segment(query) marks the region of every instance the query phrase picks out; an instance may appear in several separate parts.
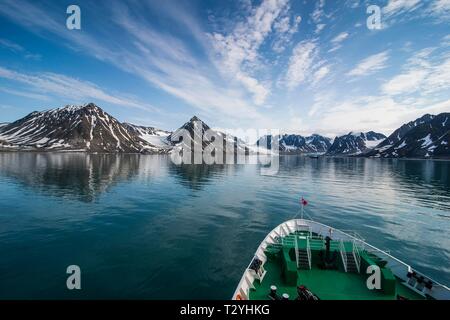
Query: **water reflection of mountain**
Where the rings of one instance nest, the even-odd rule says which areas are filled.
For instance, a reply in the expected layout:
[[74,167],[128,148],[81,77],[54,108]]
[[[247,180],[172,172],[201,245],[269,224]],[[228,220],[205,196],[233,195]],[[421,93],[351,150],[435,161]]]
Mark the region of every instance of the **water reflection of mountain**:
[[170,168],[171,171],[177,179],[178,178],[181,184],[194,190],[200,190],[207,184],[211,181],[212,176],[224,174],[230,171],[234,171],[237,166],[231,165],[221,165],[187,164],[177,165],[173,164]]
[[140,166],[142,162],[139,155],[88,155],[80,153],[4,153],[0,155],[0,175],[12,178],[27,186],[44,193],[72,198],[87,202],[93,201],[95,197],[105,191],[110,187],[120,181],[124,180],[128,180],[138,175]]

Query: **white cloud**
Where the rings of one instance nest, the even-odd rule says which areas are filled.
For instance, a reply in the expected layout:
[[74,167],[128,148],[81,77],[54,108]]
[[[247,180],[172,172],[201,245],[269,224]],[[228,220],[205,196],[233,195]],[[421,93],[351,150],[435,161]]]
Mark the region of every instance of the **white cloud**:
[[346,3],[346,5],[353,9],[359,8],[360,4],[359,0],[347,0]]
[[[261,119],[253,104],[248,102],[242,88],[221,78],[208,59],[196,57],[186,44],[194,39],[177,38],[165,33],[155,31],[142,16],[132,14],[127,5],[121,2],[113,2],[104,8],[116,25],[108,23],[98,25],[98,31],[104,34],[117,32],[117,25],[124,32],[122,41],[110,41],[110,37],[91,37],[89,32],[71,32],[61,26],[55,12],[42,9],[33,3],[17,0],[0,1],[0,13],[41,36],[55,35],[64,41],[67,46],[83,54],[90,55],[134,76],[138,76],[151,85],[169,94],[206,113],[219,114],[241,119]],[[256,27],[250,36],[256,43],[272,25],[267,20],[273,21],[277,5],[285,2],[277,1],[273,4],[268,0],[265,6],[270,12],[257,8],[249,23]],[[209,40],[195,22],[177,9],[170,8],[172,22],[179,24],[185,29],[195,35],[195,39],[201,46],[210,45]],[[266,96],[264,84],[256,84],[244,74],[241,78],[255,95],[256,103]],[[248,32],[243,24],[241,32]],[[249,54],[246,58],[251,58],[252,49]],[[18,15],[19,11],[24,13]]]
[[446,22],[450,20],[450,0],[434,0],[430,5],[427,10],[427,13],[434,17],[439,21],[444,22]]
[[398,75],[394,77],[386,83],[382,85],[382,91],[387,94],[392,95],[402,94],[407,93],[412,93],[418,90],[428,73],[426,70],[414,69],[402,74]]
[[349,35],[347,32],[343,32],[341,33],[331,40],[331,42],[336,44],[340,43],[346,39]]
[[318,34],[326,27],[326,24],[322,23],[320,23],[316,25],[315,33]]
[[315,85],[320,81],[328,74],[329,74],[330,70],[330,69],[329,65],[326,65],[321,67],[314,73],[313,77],[313,81],[312,84]]
[[304,81],[310,74],[312,70],[314,60],[316,59],[318,49],[316,43],[313,41],[302,41],[294,48],[293,53],[289,60],[289,64],[288,69],[286,75],[286,84],[289,89],[293,89]]
[[212,43],[216,53],[220,58],[216,63],[216,65],[223,75],[236,79],[253,94],[253,100],[255,104],[262,104],[265,100],[270,90],[255,77],[251,75],[251,64],[257,62],[259,56],[258,51],[273,28],[279,31],[289,32],[288,21],[285,19],[281,21],[277,20],[288,5],[288,0],[264,0],[260,5],[253,10],[251,15],[247,17],[244,21],[237,24],[231,33],[227,34],[214,33],[211,37]]
[[400,74],[395,76],[381,86],[382,92],[389,95],[400,95],[417,93],[421,95],[428,95],[450,89],[450,56],[445,56],[440,59],[432,59],[431,55],[435,50],[435,48],[425,48],[416,53],[409,59],[404,67],[404,71]]
[[347,39],[349,35],[350,34],[346,32],[342,32],[339,34],[331,40],[331,42],[333,45],[331,49],[327,52],[333,52],[341,48],[342,47],[341,43],[346,39]]
[[[391,96],[381,96],[369,96],[351,97],[341,102],[331,101],[321,101],[321,109],[327,112],[321,112],[319,116],[309,121],[309,131],[315,130],[320,133],[330,136],[334,136],[344,134],[350,131],[363,131],[374,130],[389,135],[396,129],[402,125],[421,116],[426,113],[435,114],[448,111],[450,107],[450,99],[433,102],[429,100],[417,100],[413,102],[405,103],[394,100]],[[316,110],[313,115],[318,111]]]
[[332,104],[336,101],[335,92],[331,91],[323,91],[315,94],[314,99],[314,101],[308,112],[308,117],[312,117],[319,111],[325,111],[332,106]]
[[385,51],[380,53],[372,55],[368,57],[363,60],[353,69],[346,74],[352,76],[359,76],[368,75],[385,68],[386,67],[386,63],[389,58],[388,51]]
[[322,17],[324,14],[324,12],[325,0],[318,0],[320,1],[316,1],[316,6],[314,10],[311,15],[312,20],[316,23],[318,23],[320,22]]
[[442,40],[441,45],[446,46],[450,46],[450,34],[442,38]]
[[301,16],[297,16],[292,19],[286,14],[280,18],[275,22],[274,26],[275,36],[275,40],[273,43],[272,48],[275,52],[280,53],[285,50],[287,45],[289,45],[294,34],[298,31],[299,25],[302,20]]
[[420,0],[389,0],[389,1],[386,6],[382,8],[382,12],[385,17],[390,17],[395,16],[416,10],[419,6],[420,4]]

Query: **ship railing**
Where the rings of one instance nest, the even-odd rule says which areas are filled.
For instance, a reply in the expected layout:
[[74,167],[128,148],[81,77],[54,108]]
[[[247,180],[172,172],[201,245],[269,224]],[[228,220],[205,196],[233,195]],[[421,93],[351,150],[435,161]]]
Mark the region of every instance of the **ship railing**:
[[295,236],[291,238],[283,237],[281,241],[282,246],[291,246],[295,244],[296,244],[297,240],[296,242],[296,236]]
[[340,239],[340,243],[339,246],[342,260],[345,272],[347,272],[347,257],[345,249],[345,245],[343,239]]
[[361,259],[360,251],[358,242],[355,238],[353,241],[353,256],[355,260],[355,262],[357,269],[358,273],[360,273],[360,269]]
[[296,227],[296,233],[304,231],[305,233],[306,231],[311,238],[312,236],[312,228],[308,225],[306,225],[298,224],[298,222],[296,219],[296,224],[295,229]]
[[358,240],[360,243],[361,247],[362,247],[365,241],[365,240],[360,234],[355,231],[351,230],[338,230],[341,231],[341,232],[351,236],[354,239]]
[[309,267],[310,270],[311,268],[311,253],[310,242],[310,238],[308,237],[307,236],[306,241],[307,252]]

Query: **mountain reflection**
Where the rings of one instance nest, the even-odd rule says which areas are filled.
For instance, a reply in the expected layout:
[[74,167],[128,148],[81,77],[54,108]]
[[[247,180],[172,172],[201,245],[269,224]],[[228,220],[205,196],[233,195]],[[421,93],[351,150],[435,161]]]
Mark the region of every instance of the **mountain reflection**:
[[173,164],[170,168],[171,168],[171,173],[174,173],[175,177],[179,179],[182,185],[194,190],[200,190],[211,181],[212,176],[220,175],[235,169],[233,165],[213,165],[191,164],[187,164],[177,165]]
[[[43,193],[56,196],[72,198],[85,202],[92,202],[101,194],[120,182],[136,180],[145,181],[158,176],[173,176],[180,185],[193,190],[201,190],[226,176],[234,175],[239,176],[244,175],[259,176],[259,166],[249,165],[174,165],[167,156],[158,156],[131,154],[114,155],[102,154],[66,153],[0,153],[0,176],[14,179],[19,183]],[[399,192],[406,194],[413,198],[428,202],[438,203],[439,209],[448,208],[449,193],[450,177],[447,163],[442,161],[345,158],[324,158],[314,159],[298,156],[281,156],[280,161],[280,168],[276,178],[289,179],[297,176],[299,183],[297,192],[306,187],[306,180],[314,184],[321,182],[317,187],[332,197],[346,199],[348,194],[373,184],[372,193],[385,194],[386,199],[393,197]],[[271,181],[268,178],[262,181]]]
[[67,197],[76,199],[86,202],[91,202],[100,194],[120,181],[125,180],[130,180],[139,173],[140,161],[139,155],[88,155],[80,153],[5,153],[0,155],[0,175],[13,178],[23,184],[41,192],[53,195]]

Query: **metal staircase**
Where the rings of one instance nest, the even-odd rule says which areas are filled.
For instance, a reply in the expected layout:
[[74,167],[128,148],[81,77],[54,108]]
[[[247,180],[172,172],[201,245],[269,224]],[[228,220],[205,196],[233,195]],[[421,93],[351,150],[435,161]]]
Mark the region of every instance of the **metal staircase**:
[[308,257],[308,253],[306,249],[298,249],[298,267],[302,269],[310,269],[309,259]]
[[359,273],[359,272],[356,261],[355,260],[353,252],[347,252],[344,254],[346,254],[347,270],[345,271],[349,272],[354,273]]

